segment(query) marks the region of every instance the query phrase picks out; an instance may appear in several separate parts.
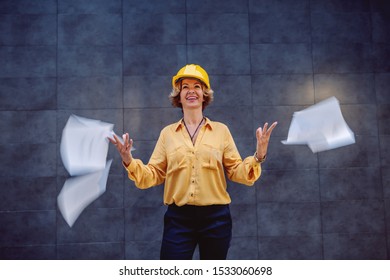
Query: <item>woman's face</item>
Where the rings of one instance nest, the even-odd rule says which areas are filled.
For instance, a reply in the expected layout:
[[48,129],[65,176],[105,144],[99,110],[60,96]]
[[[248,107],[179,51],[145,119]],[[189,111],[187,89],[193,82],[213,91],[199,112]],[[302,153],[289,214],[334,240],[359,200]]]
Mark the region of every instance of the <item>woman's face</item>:
[[183,79],[181,84],[180,101],[182,103],[183,109],[189,109],[202,108],[202,105],[204,101],[203,94],[203,87],[201,82],[195,79],[194,79],[187,78]]

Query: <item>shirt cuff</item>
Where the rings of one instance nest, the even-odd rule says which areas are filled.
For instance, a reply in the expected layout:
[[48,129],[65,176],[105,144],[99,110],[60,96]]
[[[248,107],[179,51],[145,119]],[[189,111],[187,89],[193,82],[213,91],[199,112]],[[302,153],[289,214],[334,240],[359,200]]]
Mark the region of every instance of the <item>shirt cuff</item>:
[[255,156],[251,156],[251,160],[252,166],[259,166],[260,164],[261,163],[257,161],[254,157]]
[[134,169],[134,164],[135,166],[134,160],[133,158],[128,166],[126,166],[126,164],[122,161],[123,168],[124,167],[129,173],[130,171],[130,170]]

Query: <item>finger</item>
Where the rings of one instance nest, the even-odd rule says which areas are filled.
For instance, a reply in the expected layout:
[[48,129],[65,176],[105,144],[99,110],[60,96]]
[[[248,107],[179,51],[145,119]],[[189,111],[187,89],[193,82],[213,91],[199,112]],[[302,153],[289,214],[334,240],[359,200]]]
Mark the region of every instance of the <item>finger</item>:
[[128,146],[128,150],[129,148],[130,152],[133,145],[133,139],[129,139]]
[[113,139],[109,137],[107,137],[110,142],[115,145],[116,143],[117,142]]
[[268,127],[268,123],[267,121],[264,125],[263,131],[264,131],[265,134],[266,132]]
[[116,142],[115,145],[118,149],[120,151],[123,146],[121,141],[118,136],[114,134],[113,136]]
[[115,144],[119,143],[120,142],[119,139],[116,134],[113,134],[113,137],[116,143]]
[[261,136],[262,138],[263,133],[262,132],[262,128],[260,127],[256,130],[256,134],[257,140],[260,140]]
[[128,145],[129,136],[128,133],[126,133],[122,135],[123,142],[125,147],[129,146]]
[[133,145],[133,139],[130,139],[129,135],[127,132],[125,135],[126,139],[125,144],[126,149],[130,151],[130,153]]
[[274,122],[270,127],[267,132],[267,134],[271,135],[269,134],[271,134],[273,130],[276,126],[278,123],[276,122]]

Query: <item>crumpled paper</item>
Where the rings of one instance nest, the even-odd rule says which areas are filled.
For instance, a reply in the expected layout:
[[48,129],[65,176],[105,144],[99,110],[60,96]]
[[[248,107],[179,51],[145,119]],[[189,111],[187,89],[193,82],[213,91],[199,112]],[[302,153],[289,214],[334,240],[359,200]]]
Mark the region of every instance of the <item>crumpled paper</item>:
[[354,134],[347,124],[342,115],[339,103],[336,97],[331,97],[307,108],[301,111],[295,112],[291,123],[289,129],[287,140],[282,141],[283,144],[290,145],[307,145],[313,153],[320,152],[337,148],[355,143],[355,139]]

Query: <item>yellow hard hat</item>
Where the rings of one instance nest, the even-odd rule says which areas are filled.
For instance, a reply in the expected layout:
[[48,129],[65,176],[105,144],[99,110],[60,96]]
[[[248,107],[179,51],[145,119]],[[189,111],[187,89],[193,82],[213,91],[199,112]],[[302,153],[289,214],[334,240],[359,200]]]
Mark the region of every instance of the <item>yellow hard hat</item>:
[[193,64],[188,64],[179,70],[177,74],[172,78],[172,83],[173,89],[180,78],[195,78],[200,80],[201,81],[210,89],[210,85],[209,78],[207,73],[201,66]]

